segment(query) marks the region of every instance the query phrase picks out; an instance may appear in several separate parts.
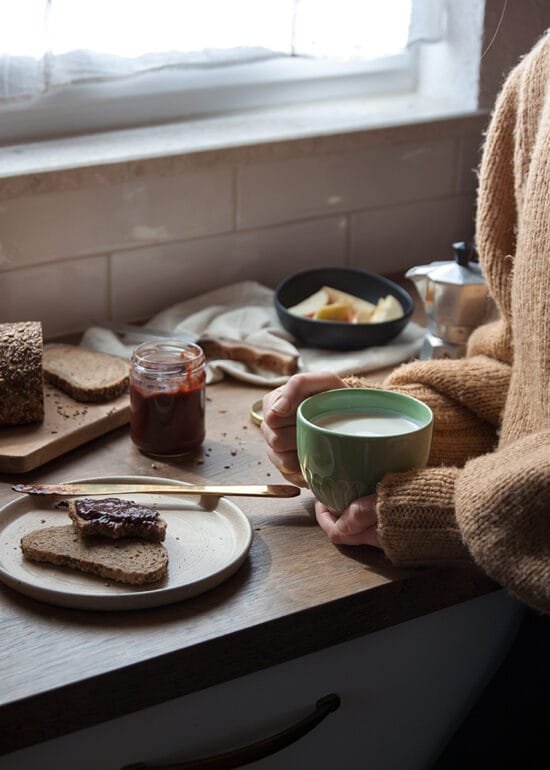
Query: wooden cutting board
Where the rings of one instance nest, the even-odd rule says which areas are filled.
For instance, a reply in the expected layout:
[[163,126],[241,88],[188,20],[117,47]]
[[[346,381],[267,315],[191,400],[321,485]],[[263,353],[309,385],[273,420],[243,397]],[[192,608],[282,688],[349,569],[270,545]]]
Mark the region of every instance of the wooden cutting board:
[[85,404],[76,401],[66,394],[46,382],[44,386],[45,420],[40,424],[0,427],[0,473],[25,473],[83,444],[128,422],[130,417],[130,402],[128,393],[102,404]]

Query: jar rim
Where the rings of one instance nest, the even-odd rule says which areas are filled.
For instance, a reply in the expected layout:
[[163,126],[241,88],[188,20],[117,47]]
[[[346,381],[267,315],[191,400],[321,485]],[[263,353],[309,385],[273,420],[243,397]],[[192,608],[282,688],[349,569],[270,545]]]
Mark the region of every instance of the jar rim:
[[151,340],[143,342],[134,349],[132,356],[132,363],[145,373],[149,371],[153,374],[158,374],[160,370],[163,375],[177,374],[197,368],[204,364],[205,358],[202,348],[196,343],[173,339],[165,340]]

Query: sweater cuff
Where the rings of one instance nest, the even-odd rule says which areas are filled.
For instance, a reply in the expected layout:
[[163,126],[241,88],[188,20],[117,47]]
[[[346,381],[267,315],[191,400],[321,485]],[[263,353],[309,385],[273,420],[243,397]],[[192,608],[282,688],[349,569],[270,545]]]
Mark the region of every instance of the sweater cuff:
[[377,490],[378,537],[386,555],[394,565],[401,567],[438,565],[465,565],[473,563],[464,543],[456,521],[454,501],[455,483],[460,471],[456,468],[437,467],[403,473],[387,474],[379,484]]

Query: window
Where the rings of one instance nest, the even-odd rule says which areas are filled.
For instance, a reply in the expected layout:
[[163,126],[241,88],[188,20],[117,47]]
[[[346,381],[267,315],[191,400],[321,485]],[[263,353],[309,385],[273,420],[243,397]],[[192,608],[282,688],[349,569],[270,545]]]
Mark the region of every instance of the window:
[[445,0],[231,0],[0,0],[0,143],[7,144],[36,139],[171,121],[189,117],[279,104],[412,90],[417,78],[417,42],[440,39],[444,30]]

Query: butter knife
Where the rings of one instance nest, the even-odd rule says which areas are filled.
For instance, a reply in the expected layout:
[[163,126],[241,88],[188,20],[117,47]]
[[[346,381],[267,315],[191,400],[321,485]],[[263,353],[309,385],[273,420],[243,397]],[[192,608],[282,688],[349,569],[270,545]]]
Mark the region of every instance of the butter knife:
[[251,366],[260,367],[279,374],[286,375],[294,374],[298,368],[298,356],[258,345],[254,345],[237,340],[207,335],[199,335],[186,330],[180,330],[172,332],[129,324],[120,324],[108,321],[104,321],[94,324],[99,327],[108,329],[119,334],[130,335],[141,341],[164,339],[179,340],[185,342],[194,342],[200,346],[208,359],[222,359],[239,361]]
[[159,492],[171,494],[224,496],[247,496],[287,498],[299,495],[301,491],[299,487],[285,484],[251,485],[203,485],[191,484],[183,486],[175,485],[145,483],[141,484],[121,483],[45,483],[43,484],[16,484],[11,487],[13,491],[33,495],[75,495],[82,496],[131,494]]

